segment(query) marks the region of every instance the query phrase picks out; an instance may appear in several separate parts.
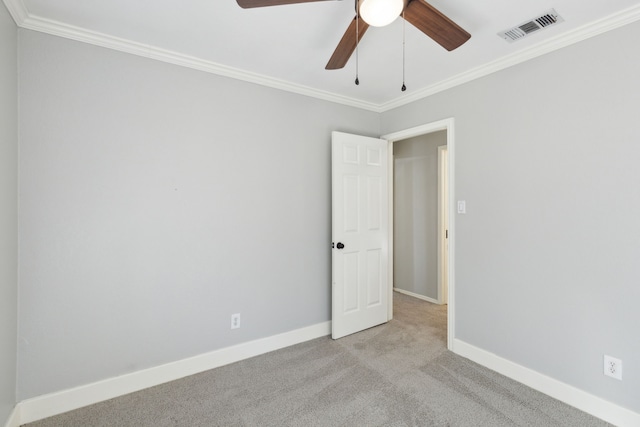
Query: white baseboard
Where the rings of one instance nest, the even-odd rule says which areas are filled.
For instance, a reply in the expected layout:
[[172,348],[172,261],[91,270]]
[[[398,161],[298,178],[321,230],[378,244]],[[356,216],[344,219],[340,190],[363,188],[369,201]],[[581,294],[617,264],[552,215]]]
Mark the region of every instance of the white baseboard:
[[10,415],[7,421],[6,422],[5,427],[19,427],[21,424],[20,410],[19,405],[16,405]]
[[[252,357],[330,334],[330,321],[222,349],[152,368],[74,388],[29,399],[18,403],[6,423],[4,427],[15,427],[130,393]],[[454,339],[452,349],[455,353],[482,365],[594,416],[620,427],[640,426],[640,414],[614,404],[603,399],[495,355],[458,339]]]
[[435,299],[422,295],[418,294],[398,288],[395,287],[392,289],[396,292],[404,294],[413,297],[432,303],[437,304],[442,304],[436,299]]
[[458,339],[454,339],[452,351],[457,354],[517,381],[554,398],[603,420],[620,427],[635,427],[640,426],[640,414],[634,412],[574,387],[500,357],[494,354],[476,347]]
[[19,402],[7,427],[18,427],[19,425],[35,421],[93,404],[181,378],[303,342],[313,339],[329,335],[331,330],[331,322],[324,322],[315,325],[233,346],[159,366],[73,388],[29,399]]

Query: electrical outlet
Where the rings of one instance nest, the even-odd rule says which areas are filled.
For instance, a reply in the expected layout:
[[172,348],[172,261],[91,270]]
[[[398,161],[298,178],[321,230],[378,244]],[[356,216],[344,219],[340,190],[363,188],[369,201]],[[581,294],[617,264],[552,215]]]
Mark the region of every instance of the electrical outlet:
[[231,329],[235,329],[240,328],[240,313],[236,313],[231,315]]
[[622,380],[622,360],[606,355],[604,355],[604,375],[620,380]]

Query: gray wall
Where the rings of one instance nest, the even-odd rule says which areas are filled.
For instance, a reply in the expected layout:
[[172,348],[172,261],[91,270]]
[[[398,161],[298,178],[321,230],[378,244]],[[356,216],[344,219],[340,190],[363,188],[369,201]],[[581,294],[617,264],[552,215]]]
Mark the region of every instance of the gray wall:
[[401,141],[394,142],[394,283],[394,287],[436,300],[438,296],[438,278],[437,274],[438,244],[438,147],[447,143],[447,131],[440,131]]
[[[20,242],[21,268],[18,397],[24,399],[330,320],[330,132],[334,130],[379,136],[379,114],[301,96],[25,30],[20,30],[21,235]],[[242,328],[230,331],[230,314],[242,313]]]
[[0,6],[0,426],[4,424],[16,402],[17,288],[17,162],[18,142],[17,123],[17,29],[3,2]]
[[[638,337],[640,289],[640,132],[640,49],[640,23],[635,23],[383,114],[381,130],[384,134],[449,117],[455,117],[455,199],[467,201],[467,214],[455,217],[456,276],[456,338],[640,413],[640,341]],[[603,376],[603,354],[608,354],[623,360],[623,382]]]

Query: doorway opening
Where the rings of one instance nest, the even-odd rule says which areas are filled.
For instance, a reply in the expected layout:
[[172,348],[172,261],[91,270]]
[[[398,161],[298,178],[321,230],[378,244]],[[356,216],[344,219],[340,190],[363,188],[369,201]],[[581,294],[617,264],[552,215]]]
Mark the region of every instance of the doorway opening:
[[[389,321],[393,315],[393,290],[397,285],[395,279],[403,280],[405,284],[398,284],[398,291],[439,304],[448,304],[447,317],[447,346],[451,351],[454,338],[455,307],[454,290],[454,224],[452,216],[454,163],[454,119],[446,119],[380,137],[389,141],[389,161],[389,190],[390,215],[389,224],[389,288],[388,307]],[[418,226],[418,233],[423,241],[416,241],[413,237],[404,240],[403,246],[395,247],[396,233],[413,233],[409,224]],[[434,184],[428,188],[416,188],[415,182],[426,179],[425,174],[435,174]],[[393,277],[397,265],[405,271],[405,277]],[[405,212],[397,213],[395,203],[403,203],[408,207]],[[425,224],[420,221],[420,217],[433,219],[435,223]],[[435,170],[423,167],[429,162],[433,166],[434,159],[429,156],[435,156]],[[396,214],[406,216],[406,218],[394,218]],[[394,230],[394,221],[396,225],[405,224]],[[399,265],[405,262],[409,265]]]
[[439,305],[446,304],[446,242],[447,238],[446,203],[447,196],[446,169],[446,131],[443,130],[411,138],[394,142],[393,147],[394,166],[393,183],[393,237],[394,269],[393,286],[395,291]]

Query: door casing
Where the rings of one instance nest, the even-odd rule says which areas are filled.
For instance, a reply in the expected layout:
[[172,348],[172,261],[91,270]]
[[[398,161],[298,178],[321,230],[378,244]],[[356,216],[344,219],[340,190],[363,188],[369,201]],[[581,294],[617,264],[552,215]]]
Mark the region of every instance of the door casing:
[[449,197],[447,180],[448,176],[447,172],[448,166],[448,150],[446,145],[438,146],[438,199],[437,203],[438,215],[437,223],[438,231],[437,272],[437,277],[438,287],[437,298],[438,304],[447,304],[447,269],[448,261],[447,257],[448,235],[448,201]]
[[[453,214],[455,197],[455,153],[454,118],[437,121],[381,136],[381,139],[387,140],[389,144],[389,153],[393,153],[393,142],[402,140],[439,131],[445,130],[447,135],[448,167],[448,183],[449,189],[448,212],[449,240],[447,256],[448,260],[447,271],[448,280],[447,301],[448,305],[447,316],[447,346],[450,351],[453,347],[455,328],[455,223]],[[393,318],[393,244],[389,244],[388,294],[388,321]],[[393,242],[393,185],[389,185],[389,201],[390,205],[389,214],[389,242]],[[389,183],[393,182],[393,156],[389,154]]]

